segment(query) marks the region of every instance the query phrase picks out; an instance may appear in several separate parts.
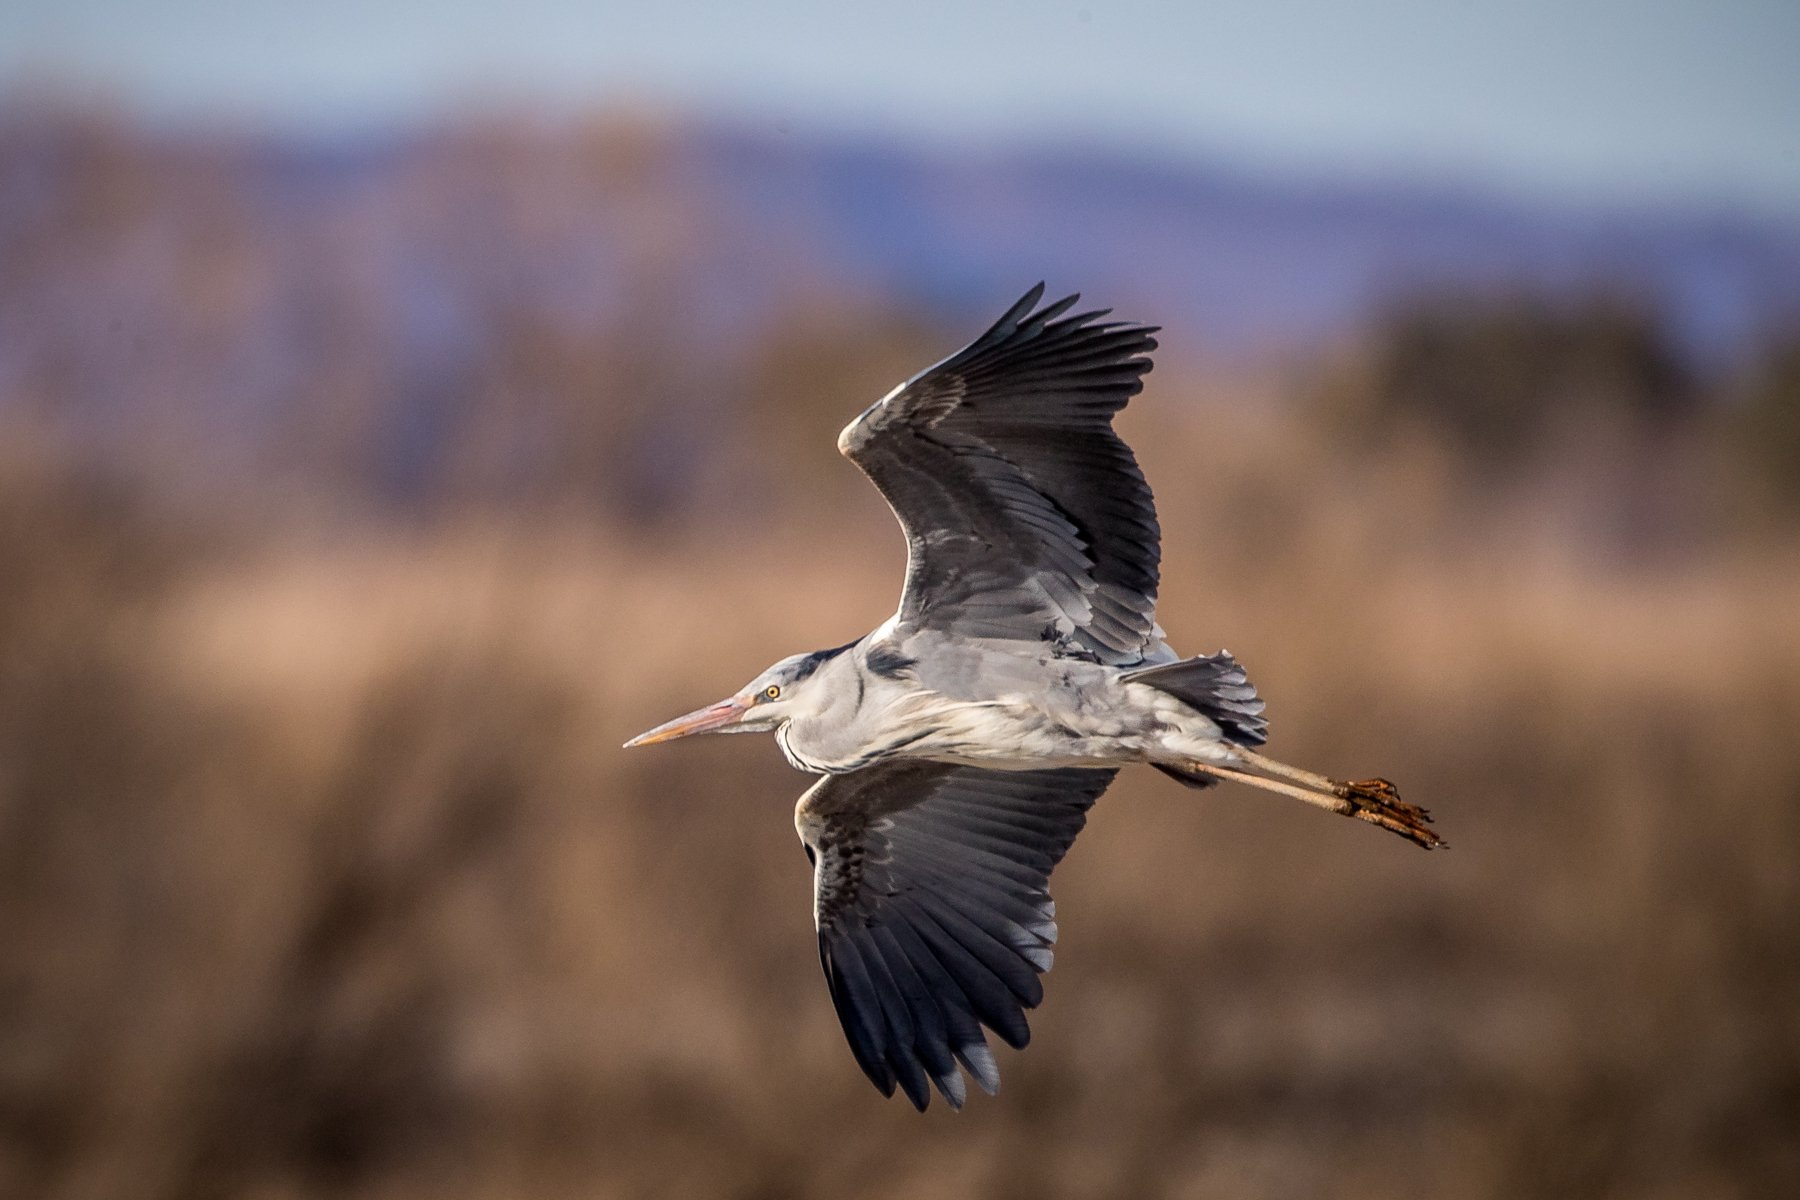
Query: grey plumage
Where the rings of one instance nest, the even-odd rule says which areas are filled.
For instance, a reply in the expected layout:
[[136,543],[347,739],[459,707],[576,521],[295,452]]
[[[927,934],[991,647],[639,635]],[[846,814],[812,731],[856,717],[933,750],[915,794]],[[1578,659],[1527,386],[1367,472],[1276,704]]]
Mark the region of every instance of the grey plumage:
[[1267,741],[1268,724],[1263,715],[1265,704],[1250,683],[1243,667],[1228,652],[1134,669],[1121,676],[1126,680],[1142,682],[1169,693],[1210,718],[1234,741],[1247,746],[1261,745]]
[[840,450],[867,474],[897,513],[907,537],[910,558],[898,622],[967,637],[1033,639],[1052,631],[1102,662],[1139,662],[1155,637],[1154,609],[1159,578],[1160,534],[1150,491],[1131,452],[1112,430],[1111,419],[1140,390],[1155,344],[1153,327],[1100,321],[1106,311],[1063,316],[1079,299],[1072,296],[1032,313],[1044,290],[1039,283],[974,343],[905,383],[849,425],[839,439]]
[[951,1058],[969,1063],[976,1082],[992,1094],[999,1082],[980,1027],[985,1024],[1017,1049],[1030,1039],[1024,1011],[1042,1000],[1037,974],[1049,969],[1056,930],[1048,877],[1082,828],[1087,810],[1116,774],[1111,768],[1006,772],[898,758],[849,774],[828,775],[801,798],[795,824],[815,866],[815,912],[820,954],[835,1005],[859,1065],[887,1095],[897,1082],[916,1106],[925,1107],[924,1079],[928,1073],[951,1104],[960,1106],[964,1095]]
[[838,447],[881,489],[908,540],[907,576],[895,616],[853,644],[782,659],[731,697],[633,738],[628,747],[703,732],[770,731],[794,767],[825,776],[800,799],[794,821],[815,871],[815,926],[832,1000],[856,1062],[885,1095],[898,1088],[922,1110],[934,1085],[954,1108],[966,1099],[958,1064],[991,1094],[999,1080],[983,1027],[1017,1049],[1031,1036],[1024,1012],[1039,1003],[1057,932],[1047,882],[1120,765],[1143,762],[1194,786],[1233,778],[1381,825],[1428,847],[1440,845],[1423,811],[1404,804],[1386,780],[1341,783],[1260,756],[1267,732],[1263,701],[1230,654],[1179,660],[1155,621],[1161,539],[1149,486],[1110,422],[1141,387],[1155,328],[1103,320],[1104,311],[1068,315],[1076,296],[1039,308],[1041,283],[973,343],[890,392],[842,431]]

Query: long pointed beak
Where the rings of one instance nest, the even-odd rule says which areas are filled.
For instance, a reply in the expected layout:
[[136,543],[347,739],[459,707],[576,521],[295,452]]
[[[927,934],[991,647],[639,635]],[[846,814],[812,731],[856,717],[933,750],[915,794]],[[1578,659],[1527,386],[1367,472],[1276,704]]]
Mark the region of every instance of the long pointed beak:
[[625,748],[659,743],[690,735],[720,730],[736,723],[748,710],[748,706],[733,698],[697,710],[667,722],[641,734],[624,743]]

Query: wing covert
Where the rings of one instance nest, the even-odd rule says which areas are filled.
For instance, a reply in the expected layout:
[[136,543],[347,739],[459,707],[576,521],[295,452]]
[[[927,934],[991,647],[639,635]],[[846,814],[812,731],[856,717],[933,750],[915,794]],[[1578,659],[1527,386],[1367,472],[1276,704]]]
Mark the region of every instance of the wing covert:
[[1030,1033],[1024,1013],[1043,998],[1038,974],[1050,968],[1056,928],[1047,879],[1083,826],[1087,810],[1117,774],[1113,769],[1068,768],[1013,772],[898,759],[849,774],[827,776],[804,795],[796,808],[796,827],[814,865],[815,911],[821,962],[839,1019],[858,1065],[886,1096],[898,1085],[920,1111],[928,1105],[930,1083],[957,1109],[967,1097],[958,1062],[990,1095],[998,1088],[998,1071],[982,1030],[986,1026],[1015,1048],[1025,1046]]

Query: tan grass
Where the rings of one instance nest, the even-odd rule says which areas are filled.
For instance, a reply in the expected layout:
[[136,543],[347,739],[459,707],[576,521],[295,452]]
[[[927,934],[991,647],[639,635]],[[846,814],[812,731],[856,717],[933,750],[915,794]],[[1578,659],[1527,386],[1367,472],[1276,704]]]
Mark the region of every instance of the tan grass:
[[887,513],[826,478],[759,499],[768,516],[649,537],[588,522],[483,518],[426,530],[299,535],[140,569],[111,517],[41,523],[66,502],[21,484],[8,492],[0,655],[0,962],[0,1193],[25,1196],[1028,1195],[1776,1195],[1800,1177],[1800,957],[1793,934],[1800,911],[1800,557],[1722,545],[1646,566],[1591,559],[1466,507],[1430,456],[1346,471],[1301,426],[1198,410],[1165,429],[1137,429],[1170,531],[1164,624],[1183,647],[1238,652],[1269,699],[1280,754],[1334,773],[1386,773],[1436,812],[1454,850],[1429,856],[1372,830],[1231,788],[1200,795],[1130,776],[1103,803],[1055,882],[1065,937],[1029,1053],[1005,1056],[1002,1098],[920,1118],[868,1090],[842,1045],[812,955],[806,871],[787,814],[803,783],[766,742],[734,739],[621,754],[628,734],[730,689],[778,655],[855,636],[890,610],[902,555]]

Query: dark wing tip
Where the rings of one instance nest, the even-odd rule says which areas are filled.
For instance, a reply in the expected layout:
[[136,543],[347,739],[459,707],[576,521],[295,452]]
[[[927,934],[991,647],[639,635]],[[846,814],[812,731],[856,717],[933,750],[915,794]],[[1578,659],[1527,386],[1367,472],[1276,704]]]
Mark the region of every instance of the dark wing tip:
[[[1005,338],[1015,332],[1029,320],[1038,320],[1041,314],[1034,314],[1046,290],[1046,285],[1042,280],[1029,289],[979,338],[970,346],[975,346]],[[1072,297],[1059,303],[1066,305],[1076,298]]]
[[990,327],[979,341],[1002,336],[1015,330],[1036,308],[1045,292],[1046,286],[1045,282],[1041,280],[1030,288]]
[[[1048,968],[1055,931],[1047,877],[1084,825],[1086,812],[1116,771],[1072,768],[1006,773],[931,764],[882,766],[824,780],[803,797],[796,820],[808,849],[820,835],[821,815],[855,803],[859,790],[921,787],[922,798],[887,822],[862,828],[885,874],[879,889],[858,876],[856,901],[841,905],[838,886],[814,885],[819,955],[838,1020],[858,1066],[886,1098],[901,1090],[916,1110],[927,1110],[933,1085],[953,1110],[962,1108],[968,1093],[958,1063],[979,1089],[994,1095],[1001,1080],[985,1031],[1021,1049],[1032,1036],[1025,1012],[1043,999],[1039,973]],[[825,839],[814,870],[837,861],[838,839]]]
[[822,936],[820,938],[820,957],[832,1001],[853,1056],[859,1067],[884,1097],[892,1097],[898,1081],[888,1059],[885,1032],[878,1003],[854,956],[839,956]]

